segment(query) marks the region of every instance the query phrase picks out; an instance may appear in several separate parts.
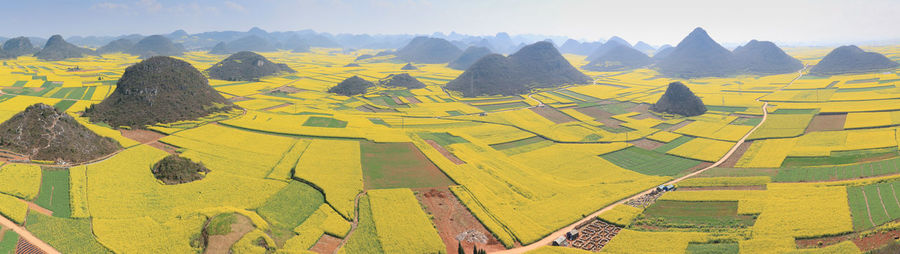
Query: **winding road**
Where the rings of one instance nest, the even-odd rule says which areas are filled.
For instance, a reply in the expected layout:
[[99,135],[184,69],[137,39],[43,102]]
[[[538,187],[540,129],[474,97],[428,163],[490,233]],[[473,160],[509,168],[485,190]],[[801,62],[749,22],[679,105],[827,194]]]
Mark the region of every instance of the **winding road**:
[[61,253],[48,244],[39,239],[32,234],[23,227],[16,224],[10,220],[0,215],[0,225],[10,229],[15,232],[19,235],[21,239],[25,240],[41,250],[49,254],[58,254]]
[[[541,247],[551,245],[552,241],[570,231],[576,228],[576,226],[591,220],[599,216],[599,215],[612,209],[616,206],[623,204],[627,201],[648,194],[654,190],[651,188],[642,192],[620,200],[601,209],[568,226],[562,228],[550,234],[538,241],[521,247],[495,252],[505,254],[523,253],[537,249]],[[746,139],[766,122],[768,115],[767,107],[769,102],[764,102],[762,109],[763,115],[762,120],[747,133],[722,157],[716,162],[706,167],[694,172],[662,184],[665,185],[675,184],[685,179],[695,176],[704,172],[709,169],[719,166],[732,156],[737,150],[746,140]],[[786,85],[784,87],[791,85],[795,81],[799,79],[803,76],[803,72],[808,66],[799,71],[799,75]]]

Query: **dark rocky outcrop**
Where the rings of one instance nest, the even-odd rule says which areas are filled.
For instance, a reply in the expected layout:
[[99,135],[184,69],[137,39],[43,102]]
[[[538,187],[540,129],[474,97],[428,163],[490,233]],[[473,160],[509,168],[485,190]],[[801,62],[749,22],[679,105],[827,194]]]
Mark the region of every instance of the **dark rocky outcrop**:
[[[668,47],[661,47],[656,51],[652,57],[653,61],[660,61],[665,58],[675,50],[675,48],[670,46]],[[663,45],[666,46],[668,45]]]
[[676,46],[674,50],[656,64],[660,73],[669,76],[689,78],[697,77],[718,76],[724,76],[736,73],[737,69],[732,52],[726,49],[716,42],[708,35],[706,31],[699,27],[694,30]]
[[112,41],[105,45],[97,49],[97,53],[101,54],[120,53],[125,52],[131,49],[135,44],[134,42],[128,39],[119,39]]
[[30,40],[26,37],[17,37],[8,40],[4,42],[2,46],[2,50],[6,55],[7,57],[14,58],[25,55],[29,55],[33,54],[38,51],[32,44]]
[[155,56],[181,56],[184,52],[184,47],[179,44],[175,44],[168,38],[161,35],[153,35],[142,39],[125,52],[132,55],[136,55],[143,59]]
[[263,56],[253,52],[247,51],[243,51],[234,54],[212,66],[206,70],[210,78],[222,80],[237,81],[254,81],[266,76],[274,75],[280,73],[295,73],[296,71],[283,64],[277,64],[270,61]]
[[33,55],[39,59],[49,61],[57,61],[72,58],[82,57],[85,55],[92,55],[96,54],[94,51],[89,49],[78,47],[65,41],[60,35],[55,35],[48,39],[43,49]]
[[170,155],[153,164],[151,171],[156,178],[165,184],[170,185],[186,183],[203,179],[210,170],[208,169],[201,163],[194,162],[189,159],[181,157],[177,155]]
[[416,37],[405,46],[397,51],[397,58],[406,61],[411,62],[431,64],[443,63],[447,63],[457,58],[462,52],[461,50],[448,41],[440,38]]
[[481,47],[471,46],[466,49],[459,57],[449,63],[447,67],[458,70],[465,70],[473,64],[482,57],[492,53],[489,49],[485,47]]
[[267,52],[273,52],[278,49],[268,40],[256,35],[250,35],[227,43],[219,43],[208,53],[213,54],[230,54],[242,51]]
[[111,95],[98,104],[94,104],[85,111],[85,115],[95,122],[104,122],[112,126],[129,126],[133,128],[142,128],[147,125],[159,123],[169,123],[186,120],[191,120],[217,112],[229,110],[235,107],[208,84],[206,77],[189,63],[174,58],[163,56],[156,56],[142,61],[127,68],[122,76],[118,81],[115,89]]
[[350,96],[362,94],[366,93],[366,90],[371,87],[375,85],[371,82],[358,77],[359,76],[353,76],[348,78],[341,82],[337,85],[329,89],[328,92],[346,96]]
[[379,85],[389,87],[401,87],[410,89],[423,88],[426,86],[425,84],[413,77],[407,73],[403,73],[401,74],[389,74],[386,78],[379,81]]
[[310,52],[311,48],[308,42],[296,35],[294,35],[287,40],[282,44],[281,48],[297,53]]
[[511,95],[527,93],[535,88],[542,88],[555,87],[567,84],[582,84],[590,82],[590,78],[573,67],[550,42],[538,42],[524,47],[517,52],[507,57],[497,54],[491,54],[481,58],[458,77],[446,85],[446,89],[462,92],[464,96],[469,97],[484,95]]
[[642,41],[638,41],[633,47],[633,48],[646,54],[650,53],[655,51],[656,49],[650,45]]
[[745,45],[737,48],[733,51],[736,62],[742,73],[767,74],[779,74],[795,72],[803,68],[803,64],[799,60],[788,55],[781,49],[773,43],[768,41],[762,41],[752,40]]
[[401,70],[418,70],[418,68],[410,63],[408,63],[402,67],[401,66]]
[[632,46],[620,38],[616,37],[612,37],[614,38],[610,40],[596,48],[585,60],[591,61],[595,60],[600,57],[606,55],[610,51],[620,46],[630,47]]
[[601,42],[585,42],[581,43],[577,41],[572,39],[568,39],[559,47],[559,51],[562,53],[574,54],[579,55],[588,56],[598,48],[604,44]]
[[53,161],[59,163],[79,163],[94,160],[115,152],[121,148],[120,144],[111,138],[99,136],[77,121],[72,116],[53,107],[45,104],[33,104],[0,125],[0,148],[24,155],[32,160]]
[[609,50],[603,55],[599,56],[586,65],[582,67],[587,70],[600,71],[615,71],[632,69],[646,66],[652,63],[651,58],[634,48],[623,45],[614,45],[616,46]]
[[898,66],[897,62],[893,61],[881,54],[874,52],[867,52],[853,45],[839,47],[833,50],[815,65],[810,71],[811,74],[818,75],[834,75],[850,73],[860,73],[871,72],[894,68]]
[[364,54],[359,56],[354,60],[357,61],[365,60],[368,59],[373,58],[376,56],[369,54]]
[[655,104],[650,107],[651,111],[688,116],[703,115],[707,110],[701,99],[694,94],[689,88],[680,82],[673,82],[669,84],[667,89],[660,99]]

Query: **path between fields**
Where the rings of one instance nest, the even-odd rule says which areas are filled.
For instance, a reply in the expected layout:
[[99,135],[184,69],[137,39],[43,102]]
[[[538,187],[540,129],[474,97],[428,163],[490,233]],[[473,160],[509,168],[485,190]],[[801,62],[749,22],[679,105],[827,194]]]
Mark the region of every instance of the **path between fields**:
[[[531,244],[516,248],[495,252],[492,253],[523,253],[537,249],[544,246],[549,246],[555,238],[575,229],[576,226],[598,217],[599,215],[612,209],[618,205],[622,205],[629,200],[640,197],[653,191],[653,187],[642,192],[620,200],[612,204],[608,205],[576,222],[560,229],[548,235],[544,238]],[[762,109],[763,115],[762,120],[747,133],[724,155],[716,162],[702,169],[662,184],[665,185],[675,184],[685,179],[695,176],[704,172],[709,169],[719,166],[723,163],[745,142],[748,137],[764,124],[768,116],[767,106],[769,102],[764,102]],[[784,87],[791,85],[795,81],[801,78],[806,67],[798,72],[800,74]]]
[[[570,225],[560,229],[550,234],[546,237],[538,241],[522,247],[496,252],[494,253],[524,253],[541,247],[550,245],[555,238],[572,230],[578,225],[593,219],[597,217],[601,214],[610,210],[615,206],[624,204],[628,200],[642,196],[651,192],[653,189],[651,188],[635,195],[620,200],[601,209]],[[725,162],[749,136],[761,126],[766,120],[768,115],[767,110],[768,102],[765,102],[762,107],[763,115],[762,121],[741,138],[720,160],[702,169],[662,184],[665,185],[675,184],[685,179],[695,176],[704,172],[709,169],[716,167]]]
[[32,234],[24,228],[16,224],[10,220],[0,215],[0,225],[1,225],[10,229],[17,233],[23,240],[27,241],[39,249],[49,254],[58,254],[61,253],[48,244],[39,239]]
[[351,228],[341,241],[333,253],[337,254],[339,250],[343,247],[353,232],[357,229],[359,220],[359,201],[363,195],[367,194],[365,193],[367,192],[363,191],[356,196],[355,201],[355,208],[356,206],[355,213],[356,213],[353,220],[351,224]]

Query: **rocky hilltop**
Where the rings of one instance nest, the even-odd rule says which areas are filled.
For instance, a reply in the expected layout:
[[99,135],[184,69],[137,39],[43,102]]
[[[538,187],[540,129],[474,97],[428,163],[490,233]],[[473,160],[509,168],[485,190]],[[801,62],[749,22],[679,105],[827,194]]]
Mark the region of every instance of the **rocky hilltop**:
[[810,71],[810,74],[827,76],[828,75],[836,75],[850,73],[862,73],[895,68],[898,66],[898,62],[893,61],[881,54],[874,52],[867,52],[854,45],[839,47],[833,50],[815,65]]
[[680,82],[673,82],[669,84],[667,89],[657,103],[651,106],[650,110],[658,112],[682,115],[685,116],[692,116],[701,115],[707,111],[707,110],[701,99],[697,96],[686,86]]
[[402,73],[400,74],[389,74],[386,78],[379,81],[379,85],[389,87],[401,87],[411,89],[424,88],[426,85],[417,79],[413,77],[407,73]]
[[462,92],[464,96],[469,97],[484,95],[511,95],[528,93],[532,89],[554,87],[569,84],[583,84],[591,82],[591,78],[582,73],[572,66],[559,52],[551,42],[538,42],[527,46],[507,57],[497,54],[491,54],[483,57],[475,63],[459,76],[445,86],[447,89]]
[[258,80],[263,77],[273,75],[280,73],[295,73],[296,71],[292,69],[285,64],[274,63],[263,56],[253,52],[247,51],[243,51],[234,54],[214,65],[206,70],[210,78],[222,80],[237,81],[251,81]]
[[160,35],[153,35],[142,39],[129,49],[125,51],[128,54],[140,56],[140,58],[144,59],[155,56],[179,56],[183,55],[185,50],[183,46],[174,43],[169,39]]
[[397,51],[396,55],[398,59],[405,61],[411,62],[431,64],[443,63],[447,63],[457,58],[462,52],[460,49],[448,41],[440,38],[416,37],[410,41],[407,45]]
[[458,70],[464,70],[468,68],[482,57],[492,53],[491,50],[485,47],[470,46],[458,57],[454,60],[449,63],[447,67]]
[[46,43],[42,49],[33,55],[41,60],[50,61],[57,61],[72,58],[82,57],[85,55],[92,55],[96,54],[94,51],[89,49],[78,47],[65,41],[60,35],[53,35]]
[[768,41],[762,41],[752,40],[746,44],[737,48],[733,51],[735,60],[739,68],[741,73],[766,74],[779,74],[795,72],[803,68],[801,61],[786,54],[783,50],[773,43]]
[[85,115],[95,122],[104,122],[112,126],[127,126],[138,128],[158,123],[168,123],[199,118],[215,112],[229,110],[234,106],[208,84],[206,77],[189,63],[168,56],[156,56],[142,61],[127,68],[119,80],[115,89],[111,95],[98,104],[94,104],[85,111]]
[[367,93],[366,92],[367,89],[375,86],[372,82],[365,80],[357,76],[353,76],[344,80],[337,85],[329,89],[328,92],[346,96],[350,96]]
[[93,132],[66,113],[46,104],[35,104],[27,107],[24,111],[18,113],[0,125],[0,148],[21,154],[33,160],[53,161],[59,163],[79,163],[97,159],[121,149],[121,145],[116,141],[107,137],[102,137]]

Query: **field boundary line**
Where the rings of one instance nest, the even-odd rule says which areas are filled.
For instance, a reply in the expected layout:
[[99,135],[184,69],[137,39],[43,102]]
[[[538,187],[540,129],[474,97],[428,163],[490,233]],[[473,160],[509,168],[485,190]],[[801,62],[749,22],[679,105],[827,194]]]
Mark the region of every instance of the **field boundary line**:
[[872,218],[871,211],[867,196],[864,190],[863,190],[861,186],[859,189],[860,191],[863,195],[867,210],[868,218],[872,226],[874,227],[876,226]]

